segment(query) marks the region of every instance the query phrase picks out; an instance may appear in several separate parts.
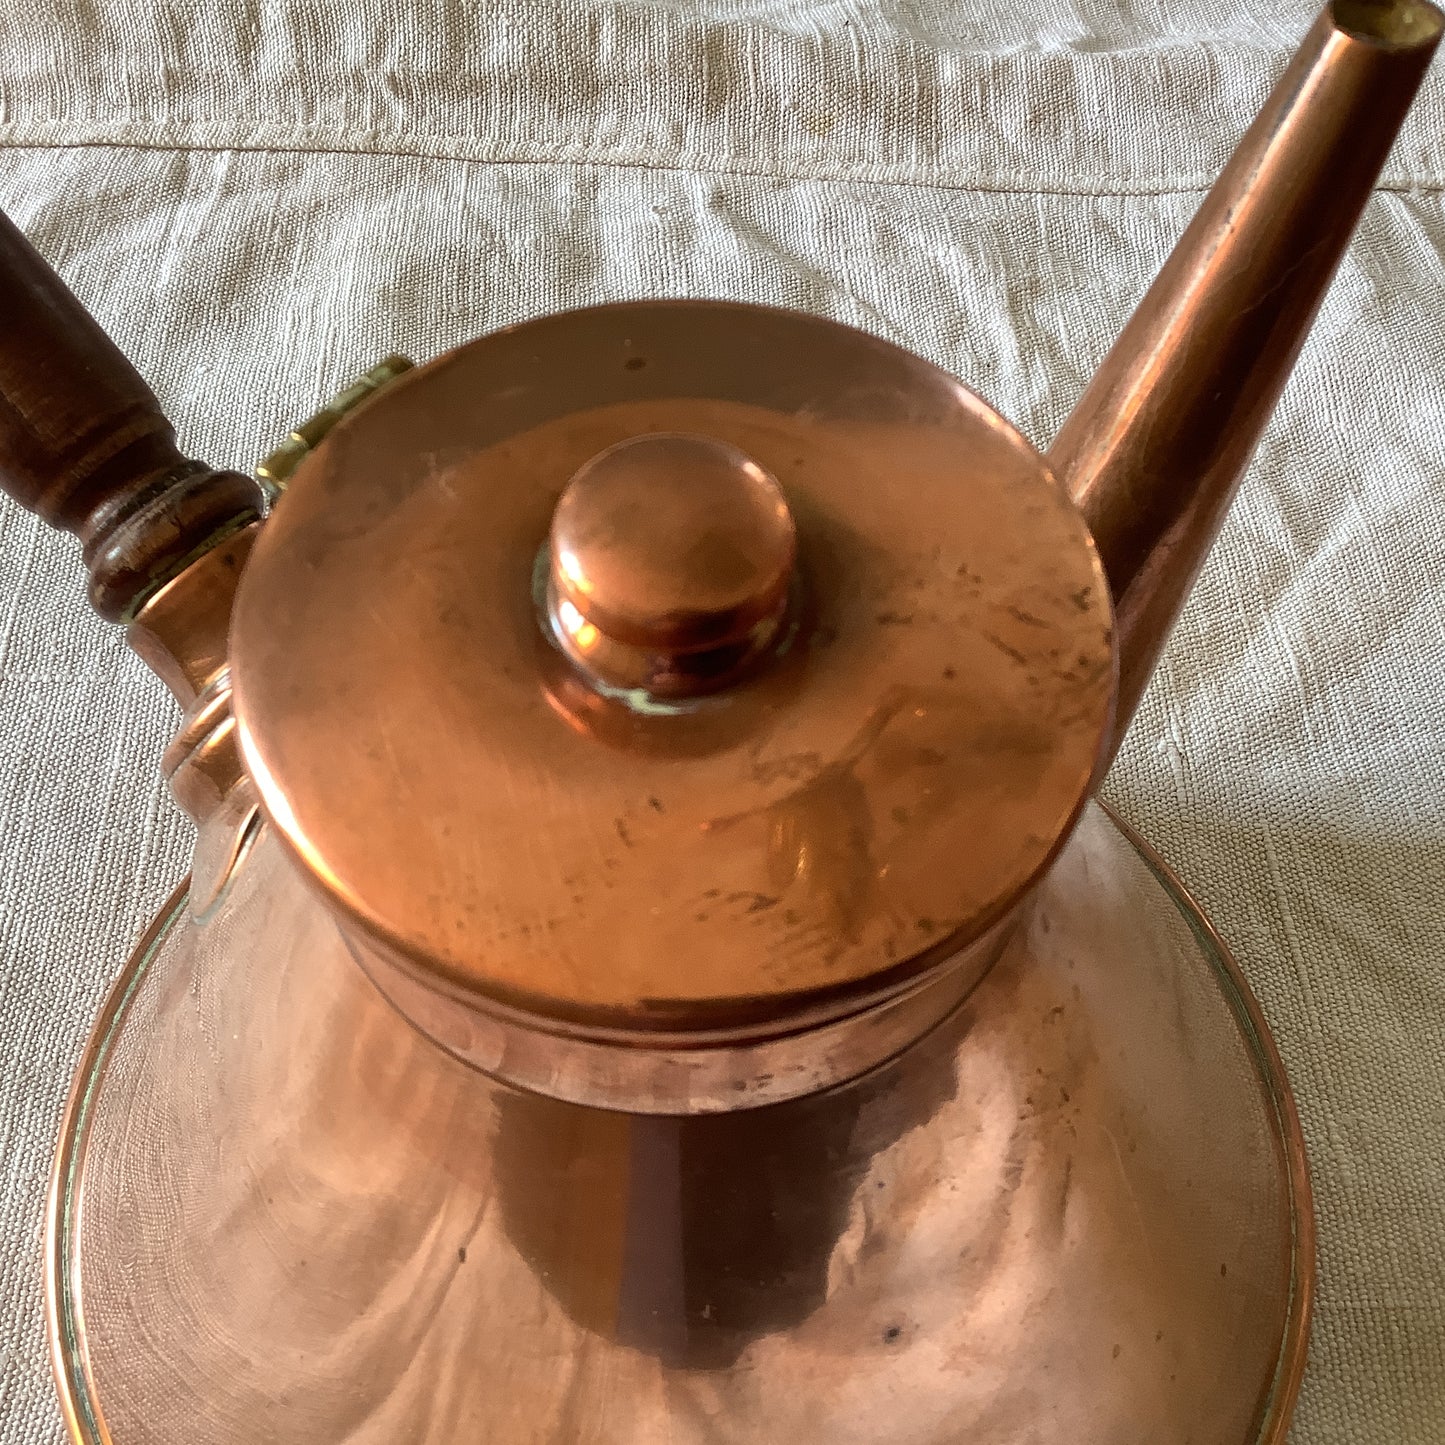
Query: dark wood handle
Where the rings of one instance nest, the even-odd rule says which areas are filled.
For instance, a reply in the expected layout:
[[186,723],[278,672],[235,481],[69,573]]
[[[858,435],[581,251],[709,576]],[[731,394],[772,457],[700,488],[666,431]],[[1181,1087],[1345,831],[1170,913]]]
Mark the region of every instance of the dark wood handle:
[[90,575],[90,598],[97,611],[113,621],[129,617],[154,591],[218,539],[259,516],[264,502],[257,482],[236,472],[215,471],[183,456],[153,393],[102,329],[15,226],[0,213],[0,488],[49,523],[79,536]]

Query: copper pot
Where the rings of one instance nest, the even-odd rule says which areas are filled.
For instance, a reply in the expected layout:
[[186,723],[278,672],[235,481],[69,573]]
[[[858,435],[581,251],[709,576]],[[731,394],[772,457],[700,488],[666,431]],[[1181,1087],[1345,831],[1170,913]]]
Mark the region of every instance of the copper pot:
[[483,338],[418,368],[392,357],[297,432],[251,478],[185,461],[147,388],[13,227],[0,230],[0,292],[16,321],[0,340],[0,475],[13,496],[83,538],[94,600],[175,693],[186,713],[163,766],[199,833],[193,874],[126,965],[75,1081],[52,1186],[47,1281],[55,1375],[77,1441],[653,1442],[1278,1441],[1302,1373],[1314,1261],[1307,1166],[1286,1079],[1245,981],[1183,887],[1128,827],[1091,801],[1278,395],[1440,35],[1441,14],[1422,0],[1333,0],[1046,457],[953,377],[886,342],[800,314],[712,302],[637,303],[553,316]]

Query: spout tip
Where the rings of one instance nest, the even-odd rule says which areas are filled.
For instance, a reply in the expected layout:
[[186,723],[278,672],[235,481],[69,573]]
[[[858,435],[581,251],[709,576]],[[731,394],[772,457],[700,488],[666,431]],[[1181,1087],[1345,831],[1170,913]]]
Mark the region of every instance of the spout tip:
[[1428,0],[1332,0],[1327,10],[1335,27],[1357,40],[1389,49],[1434,48],[1445,28],[1445,14]]

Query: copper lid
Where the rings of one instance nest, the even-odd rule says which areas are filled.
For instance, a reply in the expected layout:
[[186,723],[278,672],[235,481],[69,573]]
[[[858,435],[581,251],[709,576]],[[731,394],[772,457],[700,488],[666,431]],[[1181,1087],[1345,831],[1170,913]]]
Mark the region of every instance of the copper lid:
[[300,467],[264,529],[241,587],[233,629],[233,673],[242,747],[270,817],[351,925],[451,994],[527,1010],[568,1026],[682,1030],[769,1029],[854,1008],[909,984],[1004,916],[1048,863],[1094,781],[1109,722],[1114,672],[1109,597],[1088,532],[1033,448],[983,402],[942,371],[881,340],[805,315],[719,303],[640,303],[561,315],[483,338],[403,377],[337,428]]

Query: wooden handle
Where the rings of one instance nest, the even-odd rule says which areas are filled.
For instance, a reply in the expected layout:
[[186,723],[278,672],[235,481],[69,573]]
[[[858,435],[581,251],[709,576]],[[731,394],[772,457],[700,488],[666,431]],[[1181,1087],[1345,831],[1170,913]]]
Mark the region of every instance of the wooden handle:
[[79,536],[90,575],[90,598],[97,611],[112,621],[130,617],[149,595],[218,539],[259,516],[263,505],[259,485],[239,473],[215,471],[183,456],[153,393],[102,329],[14,225],[0,213],[0,488],[49,523]]

